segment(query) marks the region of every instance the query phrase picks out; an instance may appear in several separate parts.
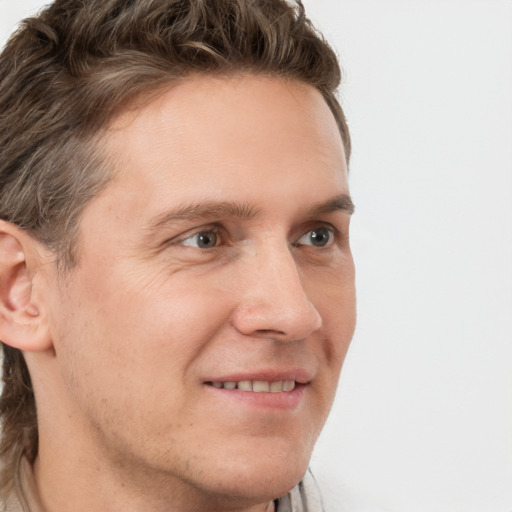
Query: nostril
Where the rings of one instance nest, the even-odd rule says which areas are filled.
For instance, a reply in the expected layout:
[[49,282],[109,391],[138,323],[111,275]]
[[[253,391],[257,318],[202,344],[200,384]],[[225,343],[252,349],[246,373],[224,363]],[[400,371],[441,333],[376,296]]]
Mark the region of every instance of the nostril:
[[283,331],[268,329],[260,329],[256,331],[256,334],[259,334],[266,337],[269,336],[281,335],[285,335],[286,333]]

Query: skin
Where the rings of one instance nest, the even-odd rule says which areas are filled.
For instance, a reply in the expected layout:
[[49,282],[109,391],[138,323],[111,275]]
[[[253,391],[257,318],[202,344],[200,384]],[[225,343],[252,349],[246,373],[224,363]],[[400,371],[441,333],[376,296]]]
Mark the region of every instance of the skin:
[[[34,471],[41,500],[47,512],[74,511],[264,511],[270,500],[288,492],[304,476],[315,442],[331,407],[342,365],[355,325],[354,267],[348,240],[350,213],[345,155],[335,120],[318,90],[296,82],[245,75],[231,78],[192,77],[166,91],[149,103],[129,109],[117,117],[103,138],[102,149],[114,168],[114,178],[85,209],[80,225],[80,257],[78,266],[62,276],[45,248],[30,249],[30,241],[22,233],[17,239],[26,256],[25,281],[32,284],[17,302],[38,333],[24,349],[35,387],[41,443]],[[291,403],[247,398],[247,393],[216,390],[206,382],[231,376],[270,375],[278,377],[287,372],[306,382],[292,393]],[[210,249],[200,245],[201,240],[215,241]]]

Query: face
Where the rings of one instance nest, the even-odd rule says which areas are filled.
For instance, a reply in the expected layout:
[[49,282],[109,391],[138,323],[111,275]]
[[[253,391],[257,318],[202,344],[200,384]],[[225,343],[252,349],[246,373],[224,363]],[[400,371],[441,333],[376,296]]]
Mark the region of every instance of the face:
[[150,103],[120,115],[104,136],[103,148],[115,170],[113,180],[85,209],[81,223],[80,262],[50,293],[53,343],[77,443],[96,457],[98,466],[113,467],[133,482],[143,474],[152,482],[167,482],[167,488],[219,496],[244,497],[254,501],[286,493],[304,474],[315,442],[332,403],[340,371],[355,325],[354,269],[349,244],[350,205],[344,150],[335,120],[319,92],[307,86],[274,78],[242,76],[234,78],[193,77],[170,89]]

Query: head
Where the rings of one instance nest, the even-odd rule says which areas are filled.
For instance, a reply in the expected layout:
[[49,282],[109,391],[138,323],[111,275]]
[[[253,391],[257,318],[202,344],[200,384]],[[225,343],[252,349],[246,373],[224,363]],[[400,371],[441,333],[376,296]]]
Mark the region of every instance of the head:
[[[1,295],[0,334],[3,344],[2,438],[0,445],[3,492],[16,485],[22,457],[34,463],[39,455],[39,439],[56,421],[49,415],[50,403],[56,415],[69,411],[82,435],[109,450],[108,459],[120,471],[132,461],[153,478],[171,474],[218,495],[229,490],[225,481],[210,476],[226,470],[219,463],[224,452],[250,480],[253,474],[242,462],[249,461],[259,475],[268,467],[268,479],[254,486],[257,496],[282,492],[300,478],[331,403],[341,364],[354,328],[353,269],[345,233],[333,244],[333,234],[348,230],[349,199],[345,173],[351,146],[344,116],[335,95],[341,76],[335,55],[306,18],[301,4],[277,0],[207,0],[185,1],[57,0],[36,17],[25,21],[9,41],[0,58],[0,287]],[[294,381],[298,390],[267,403],[256,394],[235,399],[254,403],[240,405],[261,412],[240,414],[227,397],[226,407],[238,432],[222,437],[227,425],[215,416],[232,381],[256,380],[279,387],[282,380]],[[296,467],[288,478],[274,478],[280,468],[271,451]],[[264,301],[274,283],[276,300],[293,303],[289,310]],[[297,444],[295,456],[280,432],[286,427]],[[312,391],[308,414],[299,413],[302,397]],[[202,393],[213,393],[211,411]],[[179,452],[182,444],[201,448]],[[195,395],[190,382],[200,382]],[[288,244],[284,252],[278,233]],[[51,381],[55,394],[44,387]],[[198,453],[211,454],[203,461]]]

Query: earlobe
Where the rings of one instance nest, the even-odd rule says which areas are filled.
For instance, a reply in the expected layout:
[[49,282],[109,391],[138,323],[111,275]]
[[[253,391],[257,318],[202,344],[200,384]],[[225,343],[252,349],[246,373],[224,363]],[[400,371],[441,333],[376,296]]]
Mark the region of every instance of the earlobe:
[[36,242],[25,232],[12,224],[0,220],[0,340],[6,344],[24,351],[40,351],[50,348],[51,342],[41,304],[34,300],[33,287],[33,276],[31,272],[31,258],[34,253],[33,246]]

